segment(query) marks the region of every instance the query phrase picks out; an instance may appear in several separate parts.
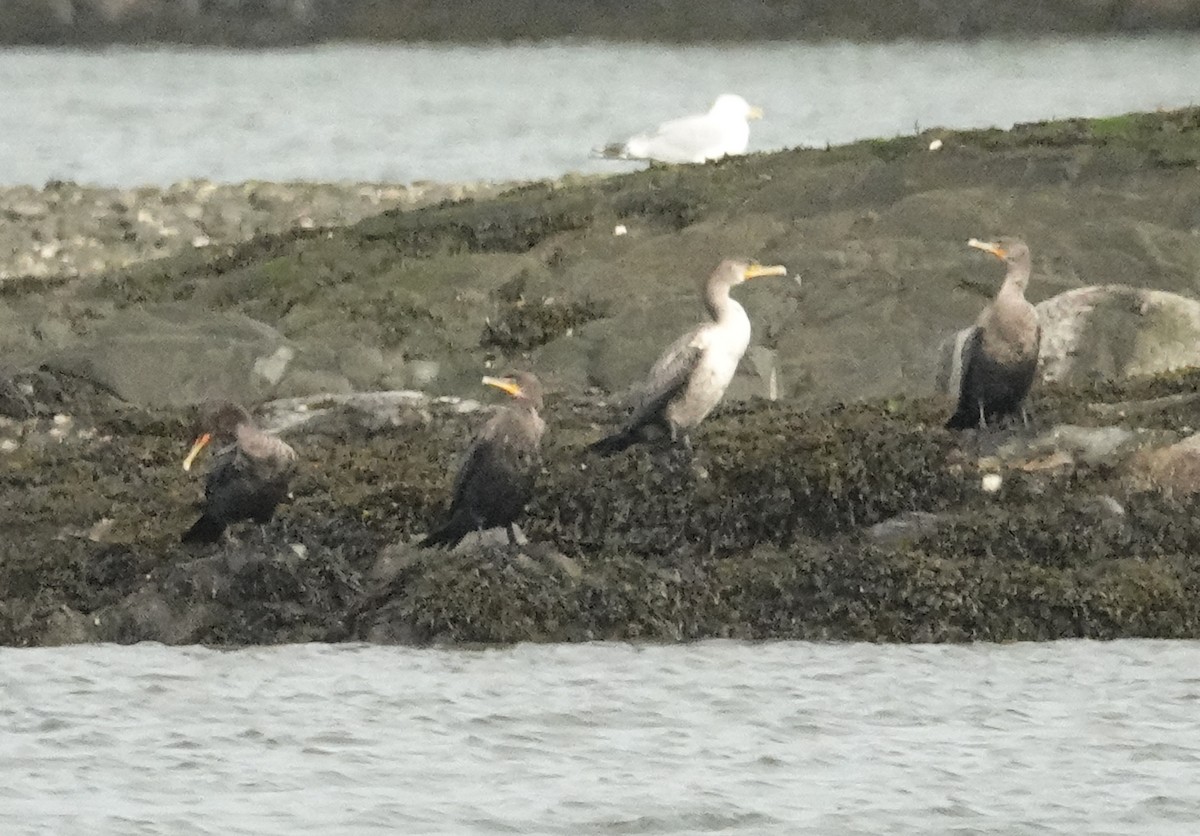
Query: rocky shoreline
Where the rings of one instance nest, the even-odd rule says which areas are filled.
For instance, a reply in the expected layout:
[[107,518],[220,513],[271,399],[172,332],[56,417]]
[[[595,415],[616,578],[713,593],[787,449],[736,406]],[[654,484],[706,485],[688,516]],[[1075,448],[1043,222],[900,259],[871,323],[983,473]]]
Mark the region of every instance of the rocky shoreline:
[[[941,641],[1200,636],[1200,526],[1190,508],[1200,485],[1196,351],[1200,341],[1200,110],[970,132],[941,131],[820,151],[794,151],[568,183],[535,183],[477,199],[386,211],[343,226],[279,232],[80,276],[10,278],[0,284],[0,416],[0,642],[17,646],[92,641],[234,644],[296,641],[487,642],[617,639],[672,641],[714,637]],[[742,253],[789,265],[804,281],[759,281],[739,293],[755,325],[755,342],[728,401],[696,437],[697,466],[643,452],[598,461],[582,450],[616,419],[614,397],[697,311],[694,283],[722,256]],[[950,404],[932,390],[937,343],[973,318],[1000,279],[963,246],[969,236],[1021,233],[1034,250],[1033,296],[1048,330],[1042,380],[1032,394],[1033,426],[980,435],[942,430]],[[533,367],[550,385],[546,465],[519,555],[484,545],[449,554],[412,547],[445,502],[454,465],[480,415],[480,373],[513,365]],[[192,403],[216,393],[244,398],[298,450],[303,465],[291,501],[270,525],[210,550],[186,551],[177,538],[193,517],[200,484],[180,470]]]
[[757,3],[749,7],[739,0],[664,0],[651,4],[604,2],[575,4],[554,0],[463,0],[453,5],[363,0],[226,0],[218,4],[161,0],[13,0],[0,15],[0,44],[77,45],[161,43],[208,44],[257,47],[348,40],[463,43],[583,38],[641,42],[656,41],[681,43],[829,39],[877,40],[1121,34],[1200,30],[1200,5],[1189,0],[1128,0],[1118,3],[1066,0],[1051,4],[1030,0],[986,4],[941,0],[919,2]]
[[31,186],[0,187],[0,284],[12,278],[61,278],[109,272],[142,261],[176,255],[181,252],[243,242],[259,236],[283,233],[290,229],[310,229],[346,225],[387,210],[490,195],[507,188],[501,184],[466,184],[286,183],[252,182],[228,184],[197,180],[177,183],[165,188],[151,187],[124,189],[85,186],[56,180],[39,189]]

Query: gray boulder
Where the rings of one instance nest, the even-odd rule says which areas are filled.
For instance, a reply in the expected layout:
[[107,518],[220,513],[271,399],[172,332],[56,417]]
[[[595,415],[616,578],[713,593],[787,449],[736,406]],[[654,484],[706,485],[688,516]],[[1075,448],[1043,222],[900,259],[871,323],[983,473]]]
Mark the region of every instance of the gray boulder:
[[210,312],[181,305],[163,305],[117,312],[87,336],[53,356],[46,365],[53,370],[67,372],[93,382],[125,400],[149,406],[181,406],[220,396],[251,403],[288,392],[293,377],[305,370],[296,362],[297,350],[275,328],[236,312]]

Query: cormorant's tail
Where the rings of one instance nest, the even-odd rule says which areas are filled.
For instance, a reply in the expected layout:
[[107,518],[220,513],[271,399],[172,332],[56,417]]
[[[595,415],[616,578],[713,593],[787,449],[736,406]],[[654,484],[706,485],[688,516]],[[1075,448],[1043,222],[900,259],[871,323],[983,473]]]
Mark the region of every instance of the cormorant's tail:
[[219,540],[225,529],[224,525],[206,514],[200,517],[181,537],[181,543],[213,543]]
[[977,425],[978,421],[977,415],[972,415],[969,410],[959,410],[945,423],[945,429],[957,430],[972,429]]
[[420,541],[419,546],[424,548],[435,547],[444,547],[451,550],[469,533],[476,528],[467,514],[454,514],[440,527],[429,533],[425,538]]
[[630,429],[624,429],[589,445],[589,450],[604,456],[609,456],[624,450],[639,440],[638,434]]

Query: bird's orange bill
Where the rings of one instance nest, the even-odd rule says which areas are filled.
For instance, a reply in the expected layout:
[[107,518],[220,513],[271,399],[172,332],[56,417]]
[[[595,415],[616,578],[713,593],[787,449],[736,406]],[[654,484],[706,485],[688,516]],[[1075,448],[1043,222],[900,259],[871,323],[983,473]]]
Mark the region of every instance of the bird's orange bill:
[[200,452],[211,440],[211,433],[204,433],[196,439],[189,453],[183,463],[183,471],[189,471],[195,459]]
[[764,112],[762,108],[757,106],[751,106],[747,115],[749,119],[762,119],[764,116]]
[[518,397],[523,394],[521,387],[513,380],[509,378],[499,378],[488,376],[482,377],[482,383],[499,389],[514,397]]
[[781,265],[769,266],[754,264],[746,268],[745,275],[746,280],[763,276],[782,276],[787,274],[787,268]]
[[983,241],[973,238],[968,241],[968,246],[982,250],[989,253],[1002,260],[1007,256],[1006,251],[996,243]]

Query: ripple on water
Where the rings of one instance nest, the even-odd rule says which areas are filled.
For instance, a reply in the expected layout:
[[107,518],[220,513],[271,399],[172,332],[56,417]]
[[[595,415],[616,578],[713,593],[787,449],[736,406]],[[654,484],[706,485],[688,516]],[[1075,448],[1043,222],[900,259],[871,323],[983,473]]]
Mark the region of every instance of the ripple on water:
[[912,44],[783,43],[679,47],[667,45],[566,44],[499,46],[333,46],[257,52],[201,49],[129,49],[83,52],[8,49],[0,53],[0,113],[5,114],[5,153],[0,155],[0,183],[41,183],[54,178],[126,187],[200,177],[223,181],[264,180],[474,181],[540,178],[575,171],[622,171],[630,166],[590,159],[590,148],[704,107],[720,92],[733,89],[765,108],[767,117],[752,128],[751,151],[810,146],[911,133],[916,126],[981,127],[1068,116],[1097,116],[1197,103],[1200,51],[1196,37],[1142,37]]
[[523,646],[481,652],[360,646],[300,646],[228,652],[155,646],[0,650],[0,701],[1,833],[112,833],[476,832],[481,833],[1183,833],[1200,815],[1200,782],[1186,780],[1200,758],[1196,711],[1200,644],[1137,642],[911,648],[890,646],[712,642],[663,648],[613,645]]

